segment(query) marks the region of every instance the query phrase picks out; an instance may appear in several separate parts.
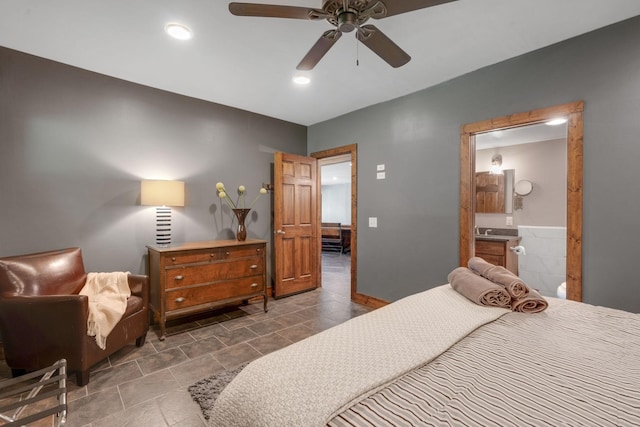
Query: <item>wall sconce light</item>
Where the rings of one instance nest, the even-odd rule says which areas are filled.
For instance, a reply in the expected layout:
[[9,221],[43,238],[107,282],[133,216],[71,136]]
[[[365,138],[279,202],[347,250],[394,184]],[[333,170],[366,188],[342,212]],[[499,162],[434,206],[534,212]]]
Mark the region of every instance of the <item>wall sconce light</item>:
[[490,170],[489,169],[490,174],[503,174],[502,167],[502,157],[500,154],[496,154],[492,156]]
[[171,244],[171,206],[184,206],[184,182],[178,181],[154,180],[143,180],[141,183],[141,205],[152,206],[156,206],[156,244],[162,246],[166,246]]

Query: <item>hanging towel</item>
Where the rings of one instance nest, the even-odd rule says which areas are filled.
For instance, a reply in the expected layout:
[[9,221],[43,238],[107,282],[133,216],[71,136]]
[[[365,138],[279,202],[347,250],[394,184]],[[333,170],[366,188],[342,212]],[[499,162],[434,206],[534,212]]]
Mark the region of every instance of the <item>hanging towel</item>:
[[89,312],[87,320],[87,334],[95,337],[97,345],[102,349],[106,349],[106,338],[120,320],[125,312],[127,304],[127,300],[131,295],[131,291],[128,284],[128,277],[129,272],[114,272],[110,273],[88,273],[85,285],[79,294],[88,296],[89,300]]

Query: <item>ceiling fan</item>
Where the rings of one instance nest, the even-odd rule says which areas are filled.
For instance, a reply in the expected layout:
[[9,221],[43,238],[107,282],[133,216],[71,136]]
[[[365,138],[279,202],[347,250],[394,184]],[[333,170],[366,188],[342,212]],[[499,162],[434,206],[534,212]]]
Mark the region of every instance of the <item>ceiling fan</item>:
[[370,18],[380,19],[457,0],[323,0],[321,9],[305,7],[233,2],[229,3],[229,9],[232,14],[238,16],[246,16],[267,17],[315,20],[325,19],[337,28],[325,31],[296,67],[298,70],[307,71],[313,69],[322,58],[344,33],[356,30],[356,38],[390,65],[395,68],[405,65],[412,58],[376,27],[370,24],[364,25]]

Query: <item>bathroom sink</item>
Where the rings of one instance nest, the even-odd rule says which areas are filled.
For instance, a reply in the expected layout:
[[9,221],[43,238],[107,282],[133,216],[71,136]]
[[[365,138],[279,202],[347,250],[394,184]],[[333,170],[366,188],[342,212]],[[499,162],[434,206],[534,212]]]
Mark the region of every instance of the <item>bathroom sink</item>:
[[516,239],[518,239],[518,236],[500,235],[493,235],[489,234],[491,235],[475,235],[475,239],[478,240],[485,240],[502,241],[506,241]]

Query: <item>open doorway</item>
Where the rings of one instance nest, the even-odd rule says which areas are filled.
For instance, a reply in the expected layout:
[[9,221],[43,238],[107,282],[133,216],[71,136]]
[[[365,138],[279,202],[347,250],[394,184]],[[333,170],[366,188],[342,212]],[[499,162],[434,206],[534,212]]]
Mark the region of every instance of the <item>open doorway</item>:
[[321,267],[322,287],[333,293],[350,298],[351,294],[350,286],[351,218],[351,158],[349,154],[318,159],[318,166],[321,183],[320,187],[321,199],[320,207],[321,221]]
[[319,197],[322,236],[319,264],[321,268],[320,281],[322,286],[334,293],[346,296],[355,299],[357,286],[356,275],[357,215],[356,195],[357,157],[356,144],[310,154],[318,160],[318,166],[321,188]]

